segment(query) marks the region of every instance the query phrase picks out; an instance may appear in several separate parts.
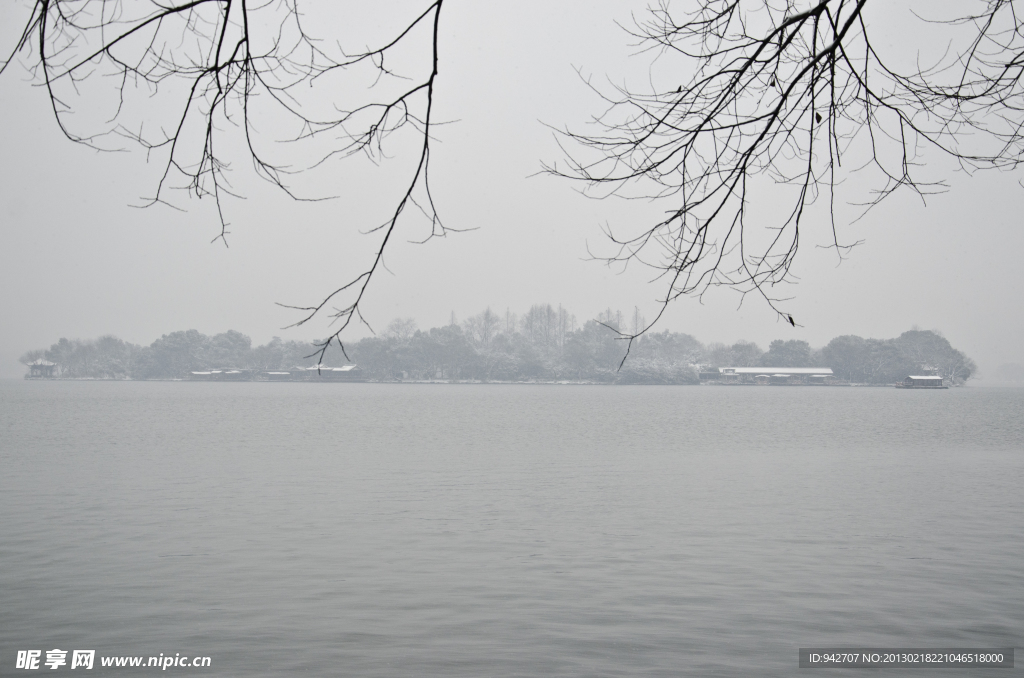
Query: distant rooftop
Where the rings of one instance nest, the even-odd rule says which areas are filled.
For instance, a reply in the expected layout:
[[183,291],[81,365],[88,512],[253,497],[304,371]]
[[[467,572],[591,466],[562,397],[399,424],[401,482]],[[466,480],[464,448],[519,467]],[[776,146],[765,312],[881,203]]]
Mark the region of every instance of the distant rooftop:
[[340,367],[330,367],[319,364],[315,366],[302,368],[301,366],[296,369],[308,371],[332,372],[344,372],[351,371],[357,367],[356,365],[347,365]]
[[772,376],[795,375],[824,375],[829,376],[834,373],[830,368],[824,367],[769,367],[724,367],[718,368],[719,372],[723,374],[760,375]]

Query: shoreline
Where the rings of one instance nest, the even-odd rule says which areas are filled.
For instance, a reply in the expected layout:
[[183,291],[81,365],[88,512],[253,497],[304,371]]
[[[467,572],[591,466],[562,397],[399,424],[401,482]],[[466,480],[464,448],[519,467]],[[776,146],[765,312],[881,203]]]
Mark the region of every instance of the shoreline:
[[[226,384],[251,383],[311,384],[366,384],[389,385],[520,385],[581,386],[654,386],[727,387],[771,387],[796,388],[904,388],[898,384],[841,383],[827,384],[767,384],[745,383],[661,383],[651,382],[621,383],[585,380],[533,380],[529,381],[475,380],[337,380],[318,379],[298,380],[202,380],[182,378],[172,379],[110,379],[85,377],[79,378],[37,378],[23,377],[21,381],[40,382],[118,382],[149,383],[154,382]],[[941,389],[933,388],[905,388],[902,390],[946,390],[950,388],[963,388],[969,384],[961,384]]]

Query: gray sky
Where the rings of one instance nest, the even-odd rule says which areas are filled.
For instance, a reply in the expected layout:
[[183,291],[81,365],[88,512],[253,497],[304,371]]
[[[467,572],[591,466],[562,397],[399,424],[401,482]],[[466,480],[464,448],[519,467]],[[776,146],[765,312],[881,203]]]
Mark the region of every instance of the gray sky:
[[[251,175],[245,161],[236,161],[233,179],[247,200],[225,202],[231,227],[230,248],[209,242],[219,231],[212,201],[177,200],[187,213],[164,207],[134,209],[151,192],[160,166],[138,151],[102,154],[64,140],[54,122],[46,95],[18,67],[0,78],[3,162],[0,166],[0,376],[21,376],[18,355],[65,337],[92,338],[108,333],[144,345],[170,331],[193,328],[209,334],[236,328],[261,343],[273,337],[304,339],[325,335],[327,321],[292,330],[280,329],[299,317],[273,303],[309,304],[346,280],[376,241],[358,232],[378,223],[388,194],[365,177],[334,163],[309,178],[308,188],[342,196],[316,204],[297,204]],[[662,289],[647,284],[648,271],[615,272],[586,259],[587,243],[601,252],[601,224],[628,224],[665,207],[581,197],[568,182],[536,174],[541,162],[562,158],[548,124],[579,128],[600,105],[576,75],[575,66],[596,78],[637,79],[643,74],[620,27],[644,2],[521,2],[514,5],[448,0],[443,17],[437,117],[455,122],[438,130],[432,170],[437,206],[449,227],[479,229],[418,245],[404,241],[423,237],[422,222],[407,220],[364,309],[377,330],[396,317],[414,317],[421,328],[444,324],[453,310],[460,319],[484,310],[523,312],[533,303],[563,304],[582,322],[608,307],[626,312],[637,306],[650,318]],[[786,292],[796,297],[785,306],[804,327],[783,325],[765,304],[751,297],[738,311],[739,296],[724,289],[674,304],[659,329],[690,332],[703,342],[799,338],[818,346],[843,333],[887,339],[913,327],[938,330],[991,374],[1000,362],[1024,362],[1019,253],[1024,250],[1024,232],[1020,228],[1021,173],[952,174],[950,162],[933,153],[924,157],[929,169],[949,178],[950,192],[923,201],[910,193],[898,194],[840,233],[846,241],[865,240],[840,266],[834,252],[812,246],[829,240],[826,222],[809,230],[795,270],[800,281]],[[0,4],[0,38],[9,46],[25,14],[23,3]],[[859,211],[841,206],[840,220],[851,220]],[[756,209],[773,210],[770,191]]]

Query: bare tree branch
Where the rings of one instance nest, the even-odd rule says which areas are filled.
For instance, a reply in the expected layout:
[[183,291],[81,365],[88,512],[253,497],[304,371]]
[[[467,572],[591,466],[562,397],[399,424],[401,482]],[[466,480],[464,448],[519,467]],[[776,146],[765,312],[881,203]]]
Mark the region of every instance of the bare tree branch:
[[[301,196],[291,185],[291,177],[333,159],[361,155],[377,163],[385,158],[385,140],[406,128],[420,138],[416,168],[387,220],[366,232],[381,234],[371,263],[320,301],[309,306],[288,306],[305,312],[295,325],[304,324],[343,298],[331,314],[338,329],[319,346],[321,357],[355,318],[364,322],[360,307],[408,203],[413,203],[431,224],[427,239],[447,233],[437,213],[429,182],[435,84],[438,71],[438,29],[444,0],[430,0],[377,46],[347,51],[335,37],[320,35],[308,26],[299,0],[36,0],[11,57],[0,63],[0,74],[20,55],[47,91],[58,126],[68,139],[101,150],[120,150],[125,140],[160,158],[164,168],[146,205],[172,204],[169,193],[176,190],[214,201],[222,228],[215,239],[227,243],[229,223],[224,199],[237,195],[229,180],[232,141],[239,133],[256,174],[297,200],[322,200],[331,196]],[[114,82],[117,106],[108,122],[82,124],[72,114],[89,107],[84,87],[101,88]],[[280,141],[315,149],[313,158],[297,165],[275,158]],[[337,88],[338,77],[366,78],[373,77],[366,94],[362,88]],[[277,117],[275,131],[260,134],[257,121],[269,111]],[[402,55],[421,44],[429,44],[429,57]],[[414,74],[399,73],[393,62]]]
[[[624,234],[606,230],[614,251],[599,258],[609,263],[637,262],[652,268],[665,286],[658,313],[646,327],[619,335],[629,346],[660,319],[671,302],[684,295],[702,296],[709,288],[722,286],[759,295],[784,321],[797,326],[776,292],[777,286],[790,281],[809,207],[825,193],[832,246],[841,258],[855,243],[843,244],[838,237],[835,207],[836,189],[850,172],[867,173],[875,186],[862,205],[866,210],[901,188],[923,195],[945,189],[944,184],[919,177],[919,154],[928,146],[956,159],[964,169],[1015,168],[1022,160],[1024,38],[1013,0],[986,0],[973,3],[978,11],[944,23],[958,45],[937,64],[903,72],[889,66],[872,41],[865,0],[697,0],[679,4],[693,11],[677,11],[664,0],[630,31],[642,51],[656,54],[648,91],[613,85],[603,88],[587,83],[607,106],[593,121],[599,132],[583,134],[563,129],[568,167],[546,166],[548,173],[584,182],[590,195],[653,199],[671,205],[663,219]],[[787,210],[751,218],[754,184],[762,191],[767,183],[790,202]],[[867,161],[843,171],[843,158],[865,156]]]

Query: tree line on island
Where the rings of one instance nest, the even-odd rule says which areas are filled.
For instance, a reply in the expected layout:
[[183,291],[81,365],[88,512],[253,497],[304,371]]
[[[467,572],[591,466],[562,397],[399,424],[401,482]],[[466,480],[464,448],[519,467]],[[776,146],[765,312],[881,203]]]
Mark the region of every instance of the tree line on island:
[[[831,367],[836,378],[850,383],[891,384],[928,368],[954,383],[963,383],[977,371],[974,362],[935,331],[910,330],[893,339],[867,339],[852,335],[837,336],[822,348],[813,348],[803,340],[774,340],[766,351],[753,342],[703,344],[689,334],[666,331],[646,333],[636,340],[625,363],[619,368],[625,348],[618,330],[628,333],[631,328],[621,313],[608,310],[581,325],[563,308],[545,304],[533,306],[527,313],[498,315],[489,309],[458,324],[453,316],[449,325],[420,330],[412,320],[395,320],[378,336],[365,338],[346,346],[347,357],[340,351],[328,352],[322,362],[325,367],[356,363],[368,380],[569,381],[629,384],[699,384],[699,371],[719,367]],[[318,351],[314,342],[274,339],[255,348],[248,336],[233,330],[210,336],[191,329],[164,335],[145,347],[110,336],[89,340],[62,338],[47,349],[28,351],[20,360],[26,365],[41,359],[55,364],[54,375],[60,378],[113,379],[182,379],[197,371],[216,369],[250,370],[255,373],[316,366]],[[642,325],[643,320],[634,313],[633,325]]]

